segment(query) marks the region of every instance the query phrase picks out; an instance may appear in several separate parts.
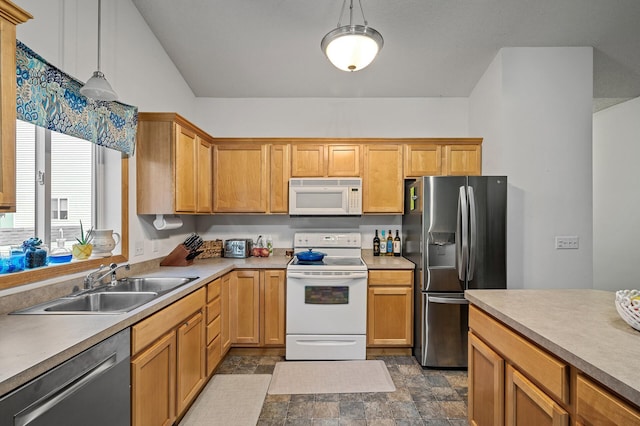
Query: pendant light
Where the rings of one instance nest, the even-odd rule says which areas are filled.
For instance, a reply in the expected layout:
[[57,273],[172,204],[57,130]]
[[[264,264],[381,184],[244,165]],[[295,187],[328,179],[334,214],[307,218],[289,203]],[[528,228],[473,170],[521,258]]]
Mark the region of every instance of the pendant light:
[[358,0],[364,24],[365,25],[353,25],[353,0],[350,0],[349,21],[349,25],[341,26],[341,21],[347,0],[343,0],[343,3],[337,27],[325,35],[321,42],[321,48],[332,64],[341,70],[351,72],[360,70],[368,66],[375,58],[383,46],[383,39],[380,33],[373,28],[369,27],[362,8],[361,0]]
[[100,53],[101,43],[101,0],[98,0],[98,30],[97,69],[90,78],[80,90],[81,94],[89,98],[104,101],[113,101],[117,100],[117,95],[103,74],[100,70],[100,61],[101,57]]

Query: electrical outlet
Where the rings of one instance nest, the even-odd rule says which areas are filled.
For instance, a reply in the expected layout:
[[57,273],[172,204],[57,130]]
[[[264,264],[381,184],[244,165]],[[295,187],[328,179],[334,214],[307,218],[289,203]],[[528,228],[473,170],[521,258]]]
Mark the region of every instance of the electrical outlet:
[[158,242],[158,241],[154,239],[155,240],[151,240],[151,249],[153,253],[157,253],[159,251]]
[[144,254],[144,241],[136,241],[135,244],[135,256],[140,256]]
[[579,249],[579,238],[576,236],[555,236],[555,249]]

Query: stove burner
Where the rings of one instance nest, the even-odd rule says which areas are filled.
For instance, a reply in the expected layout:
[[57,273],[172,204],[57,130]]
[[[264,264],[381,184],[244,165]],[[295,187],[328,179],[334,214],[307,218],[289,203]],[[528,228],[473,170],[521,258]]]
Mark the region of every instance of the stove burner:
[[294,262],[294,263],[298,265],[326,265],[324,264],[326,263],[321,260],[315,261],[303,260],[299,260],[299,259]]

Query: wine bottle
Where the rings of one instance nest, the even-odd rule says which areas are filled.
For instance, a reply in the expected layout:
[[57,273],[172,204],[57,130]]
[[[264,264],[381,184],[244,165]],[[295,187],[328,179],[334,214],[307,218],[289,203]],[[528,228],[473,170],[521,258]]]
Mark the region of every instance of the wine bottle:
[[375,230],[375,235],[373,239],[373,255],[375,256],[379,256],[380,254],[380,239],[378,235],[378,230]]
[[401,240],[399,236],[399,232],[400,231],[396,230],[396,234],[393,243],[393,255],[397,257],[401,255]]
[[386,243],[386,255],[389,256],[393,256],[393,239],[392,232],[390,229],[389,231]]
[[385,231],[383,230],[381,230],[381,234],[380,251],[380,255],[382,256],[386,255],[387,251],[387,247],[385,235]]

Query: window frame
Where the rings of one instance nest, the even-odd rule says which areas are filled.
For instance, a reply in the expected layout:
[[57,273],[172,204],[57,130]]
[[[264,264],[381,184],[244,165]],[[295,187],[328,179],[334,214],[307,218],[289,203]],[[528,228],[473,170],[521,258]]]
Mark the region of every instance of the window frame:
[[104,264],[126,262],[129,257],[129,173],[129,157],[122,153],[121,162],[121,228],[120,232],[121,236],[121,254],[114,255],[110,257],[92,259],[64,264],[54,265],[7,274],[2,274],[0,282],[0,290],[2,290],[34,282],[63,276],[95,269]]

